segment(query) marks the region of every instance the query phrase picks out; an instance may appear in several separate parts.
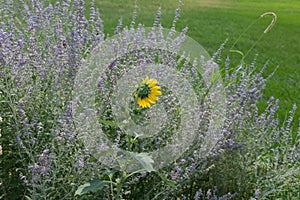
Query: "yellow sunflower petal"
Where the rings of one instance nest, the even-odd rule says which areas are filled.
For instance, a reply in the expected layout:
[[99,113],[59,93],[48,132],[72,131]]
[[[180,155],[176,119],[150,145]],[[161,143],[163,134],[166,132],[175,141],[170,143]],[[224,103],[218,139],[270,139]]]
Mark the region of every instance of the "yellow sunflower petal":
[[157,90],[153,90],[152,92],[151,90],[151,94],[156,95],[154,96],[158,96],[162,95],[161,91]]
[[149,100],[151,104],[156,104],[156,101],[158,100],[153,101],[151,98],[151,101],[149,97],[148,101]]
[[150,108],[150,102],[148,102],[146,98],[145,99],[141,99],[141,107],[145,108],[146,107]]
[[149,97],[153,102],[154,100],[154,102],[158,100],[158,99],[155,95],[151,95],[150,93]]
[[150,99],[150,94],[147,99],[151,104],[155,104],[155,99],[154,101],[151,97]]
[[149,77],[147,75],[146,77],[143,81],[143,83],[148,83],[149,81]]
[[143,102],[141,98],[137,98],[139,99],[137,100],[138,104],[142,107],[144,107],[144,106]]
[[150,103],[147,99],[144,99],[145,105],[146,107],[150,108],[151,104]]
[[154,86],[150,88],[154,90],[158,90],[162,87],[158,86]]
[[158,81],[155,79],[151,79],[149,82],[149,86],[152,87],[154,87],[157,83]]

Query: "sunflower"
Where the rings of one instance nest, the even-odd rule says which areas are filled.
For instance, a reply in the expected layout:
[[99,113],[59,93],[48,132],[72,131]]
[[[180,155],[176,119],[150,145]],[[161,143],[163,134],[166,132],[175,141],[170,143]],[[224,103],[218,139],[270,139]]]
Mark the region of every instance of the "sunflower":
[[155,104],[158,99],[157,95],[158,96],[162,95],[161,91],[160,90],[160,86],[157,85],[158,81],[155,79],[149,79],[149,77],[147,75],[146,77],[142,82],[141,84],[136,85],[136,92],[134,93],[134,97],[135,97],[139,106],[143,108],[150,108],[151,104]]

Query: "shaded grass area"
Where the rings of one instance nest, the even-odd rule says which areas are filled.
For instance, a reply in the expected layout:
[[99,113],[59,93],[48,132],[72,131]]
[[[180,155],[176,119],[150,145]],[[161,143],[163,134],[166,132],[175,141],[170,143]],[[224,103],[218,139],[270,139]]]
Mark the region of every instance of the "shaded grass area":
[[[224,41],[228,38],[227,49],[228,50],[232,45],[251,24],[256,21],[256,23],[247,30],[233,48],[241,51],[245,54],[250,48],[251,50],[246,58],[246,63],[251,63],[256,54],[258,54],[257,63],[258,70],[268,61],[268,66],[264,76],[268,76],[278,65],[279,67],[274,76],[269,79],[260,107],[264,108],[266,104],[266,100],[273,96],[280,99],[280,118],[284,119],[295,103],[300,107],[300,36],[300,2],[296,0],[290,1],[282,0],[268,1],[250,0],[228,0],[224,1],[214,0],[209,1],[205,0],[184,0],[181,13],[181,18],[177,24],[177,30],[179,31],[187,25],[189,29],[188,35],[198,42],[212,55]],[[130,23],[135,4],[135,0],[128,0],[124,1],[118,0],[96,0],[96,5],[99,9],[103,19],[106,33],[112,35],[120,17],[122,17],[123,23],[127,27]],[[178,6],[178,2],[170,0],[162,1],[154,0],[150,1],[144,0],[137,1],[137,16],[136,23],[141,23],[147,26],[152,26],[158,7],[161,7],[162,17],[161,21],[164,27],[170,27],[174,16],[174,11]],[[272,16],[267,16],[258,20],[261,14],[270,11],[275,12],[278,17],[277,23],[269,33],[263,34],[263,32],[272,20]],[[238,63],[241,56],[230,54],[233,63]],[[294,124],[297,128],[300,115],[300,108],[296,113],[296,119]],[[260,41],[258,40],[264,34]],[[253,43],[255,45],[252,50]]]

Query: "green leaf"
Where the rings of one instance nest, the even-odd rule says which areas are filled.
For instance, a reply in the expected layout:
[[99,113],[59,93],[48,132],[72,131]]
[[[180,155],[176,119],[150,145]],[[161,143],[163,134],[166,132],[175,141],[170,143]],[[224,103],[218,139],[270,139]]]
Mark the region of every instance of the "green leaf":
[[107,170],[109,169],[105,170],[108,171],[104,174],[111,180],[112,180],[115,173],[119,172],[119,170],[113,169]]
[[[26,195],[25,194],[25,199],[28,200],[32,200],[32,198]],[[0,199],[2,197],[1,195]]]
[[96,179],[93,180],[78,187],[77,191],[76,189],[75,195],[81,195],[85,194],[89,192],[95,192],[103,189],[106,184],[107,186],[107,184],[112,182],[108,181],[104,181]]
[[230,52],[234,53],[238,53],[239,54],[243,57],[244,57],[244,53],[242,51],[236,50],[230,50]]
[[143,167],[147,172],[151,172],[156,170],[153,167],[154,160],[152,158],[148,153],[138,153],[140,154],[135,154],[134,157]]

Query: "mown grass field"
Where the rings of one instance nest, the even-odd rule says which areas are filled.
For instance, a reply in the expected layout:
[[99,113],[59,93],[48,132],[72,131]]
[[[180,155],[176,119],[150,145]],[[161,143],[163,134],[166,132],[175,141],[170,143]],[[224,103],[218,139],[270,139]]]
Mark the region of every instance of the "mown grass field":
[[[284,119],[295,102],[300,107],[300,5],[300,1],[296,0],[289,1],[285,0],[266,0],[262,1],[256,0],[184,0],[181,13],[181,18],[177,24],[177,30],[179,31],[187,25],[189,29],[188,35],[198,42],[212,55],[224,41],[228,38],[227,49],[228,50],[237,39],[241,36],[233,49],[237,49],[245,53],[255,44],[254,48],[251,50],[246,58],[246,63],[251,63],[255,55],[258,54],[257,67],[261,68],[265,62],[269,63],[264,76],[268,76],[278,65],[279,67],[273,77],[269,79],[264,95],[261,108],[264,108],[266,100],[273,96],[280,99],[280,118]],[[106,33],[112,35],[121,16],[125,27],[130,24],[135,3],[135,0],[96,0],[96,5],[99,9],[103,20]],[[178,6],[178,0],[166,0],[162,1],[156,0],[139,0],[137,3],[137,18],[136,23],[141,23],[147,26],[151,26],[158,8],[161,6],[163,26],[167,28],[171,26],[174,15],[174,11]],[[261,14],[270,11],[275,12],[278,17],[276,24],[268,34],[262,33],[272,20],[272,16],[267,16],[257,21]],[[296,120],[293,125],[298,126],[298,120],[300,116],[300,108],[296,113]],[[235,62],[240,59],[239,55],[229,54]],[[256,23],[247,30],[248,26],[256,21]],[[262,34],[264,36],[258,41]],[[228,51],[225,50],[225,56]]]

